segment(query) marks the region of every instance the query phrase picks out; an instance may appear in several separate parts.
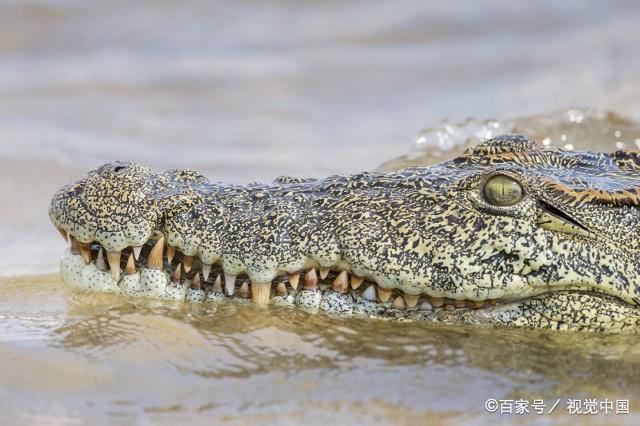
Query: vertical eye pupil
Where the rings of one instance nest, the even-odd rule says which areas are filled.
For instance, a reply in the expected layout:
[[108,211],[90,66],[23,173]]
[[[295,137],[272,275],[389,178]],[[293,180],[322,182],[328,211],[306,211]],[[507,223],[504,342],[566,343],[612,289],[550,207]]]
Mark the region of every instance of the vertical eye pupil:
[[482,190],[483,195],[485,200],[489,203],[496,206],[510,206],[520,201],[523,197],[523,188],[517,181],[509,176],[503,175],[494,175],[486,181]]

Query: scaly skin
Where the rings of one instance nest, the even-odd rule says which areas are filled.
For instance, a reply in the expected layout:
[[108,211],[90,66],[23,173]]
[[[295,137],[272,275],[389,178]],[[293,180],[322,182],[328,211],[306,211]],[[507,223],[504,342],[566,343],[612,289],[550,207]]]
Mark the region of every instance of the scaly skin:
[[[280,178],[271,184],[218,185],[192,171],[174,170],[158,174],[143,166],[122,162],[109,163],[59,190],[51,202],[50,217],[56,227],[72,236],[72,249],[62,258],[63,279],[78,287],[148,296],[204,301],[222,299],[221,278],[208,277],[208,264],[221,269],[226,278],[227,294],[249,295],[247,285],[234,286],[236,276],[248,276],[254,301],[268,303],[270,282],[279,281],[275,301],[348,314],[472,323],[497,323],[517,326],[588,330],[636,331],[640,323],[640,266],[638,262],[640,218],[640,154],[634,152],[594,153],[541,148],[522,136],[501,136],[470,149],[458,158],[426,168],[411,168],[391,173],[365,173],[321,179]],[[314,276],[318,267],[337,276],[331,289],[320,291]],[[377,293],[364,290],[369,283],[351,291],[342,270],[376,284]],[[100,246],[110,253],[112,275],[106,273],[103,259],[94,260]],[[296,291],[296,273],[309,270],[305,289]],[[146,244],[142,257],[135,263],[127,248]],[[173,262],[162,256],[165,243],[179,251]],[[77,252],[84,248],[90,262],[86,265]]]

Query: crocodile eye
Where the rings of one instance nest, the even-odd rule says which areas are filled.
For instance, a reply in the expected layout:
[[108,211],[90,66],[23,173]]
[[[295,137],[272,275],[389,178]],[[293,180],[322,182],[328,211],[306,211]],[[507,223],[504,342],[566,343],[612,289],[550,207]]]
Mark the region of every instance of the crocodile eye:
[[505,175],[495,175],[486,182],[482,190],[485,200],[491,204],[497,206],[510,206],[520,201],[523,197],[523,188],[517,181],[510,177]]

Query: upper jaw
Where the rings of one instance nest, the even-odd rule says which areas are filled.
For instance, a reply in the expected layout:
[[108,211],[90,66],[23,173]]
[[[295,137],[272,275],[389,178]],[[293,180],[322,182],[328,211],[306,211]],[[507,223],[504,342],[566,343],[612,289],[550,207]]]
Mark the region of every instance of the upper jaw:
[[[202,265],[208,268],[215,263],[221,264],[225,272],[234,275],[247,273],[252,281],[269,282],[283,274],[295,273],[315,267],[325,270],[346,271],[377,283],[383,292],[392,289],[402,290],[402,294],[431,297],[437,305],[449,301],[457,306],[465,306],[466,301],[479,308],[484,301],[499,299],[508,295],[504,289],[498,288],[483,292],[474,292],[472,286],[463,291],[453,285],[446,291],[433,285],[413,285],[420,274],[416,270],[400,280],[390,279],[383,271],[365,267],[358,259],[322,258],[311,253],[307,255],[301,254],[286,266],[277,265],[264,276],[246,269],[242,262],[234,263],[224,259],[220,250],[214,250],[220,245],[219,241],[211,242],[202,225],[194,221],[192,213],[188,208],[199,203],[198,190],[188,184],[195,180],[199,183],[203,183],[200,176],[175,172],[159,175],[151,173],[147,168],[117,162],[106,165],[58,191],[51,202],[50,215],[52,222],[62,233],[72,236],[78,242],[78,250],[90,251],[90,244],[97,243],[116,260],[124,249],[138,250],[151,239],[165,238],[168,251],[179,251],[187,259],[197,257]],[[113,267],[119,271],[120,267],[115,260]]]
[[[133,247],[142,246],[153,234],[154,230],[157,226],[156,221],[144,215],[138,215],[137,221],[124,221],[120,218],[107,215],[100,216],[98,210],[82,192],[76,191],[72,192],[65,186],[53,198],[50,207],[49,214],[52,224],[62,233],[67,233],[81,243],[88,244],[97,242],[108,251],[113,252],[121,251],[127,247]],[[81,181],[74,184],[81,187],[85,184]]]
[[[106,164],[95,170],[89,172],[83,177],[63,187],[53,196],[49,210],[50,219],[55,227],[68,233],[81,243],[88,244],[97,242],[108,251],[117,252],[129,247],[139,247],[145,244],[159,229],[167,210],[175,209],[175,205],[166,202],[167,195],[180,191],[180,184],[165,176],[153,173],[149,168],[131,163],[118,161]],[[178,202],[184,201],[178,197]]]

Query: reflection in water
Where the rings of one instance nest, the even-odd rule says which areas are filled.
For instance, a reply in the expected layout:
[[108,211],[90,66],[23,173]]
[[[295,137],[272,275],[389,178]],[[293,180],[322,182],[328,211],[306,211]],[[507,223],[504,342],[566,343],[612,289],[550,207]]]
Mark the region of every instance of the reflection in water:
[[[640,402],[640,344],[637,337],[577,333],[452,326],[427,323],[338,318],[322,314],[315,315],[293,309],[245,304],[191,305],[66,291],[55,275],[36,278],[4,279],[2,334],[12,344],[2,346],[0,355],[11,362],[0,363],[0,381],[12,384],[19,392],[8,394],[6,387],[0,396],[25,409],[34,402],[50,410],[59,403],[71,408],[64,414],[88,416],[105,411],[116,417],[186,415],[202,411],[222,417],[239,415],[245,420],[283,413],[294,417],[315,412],[321,418],[336,409],[353,422],[375,416],[420,415],[425,412],[452,415],[480,414],[485,398],[623,398]],[[16,376],[16,371],[36,373],[31,377]],[[11,336],[30,336],[34,339],[12,339]],[[28,404],[19,395],[29,393]]]

